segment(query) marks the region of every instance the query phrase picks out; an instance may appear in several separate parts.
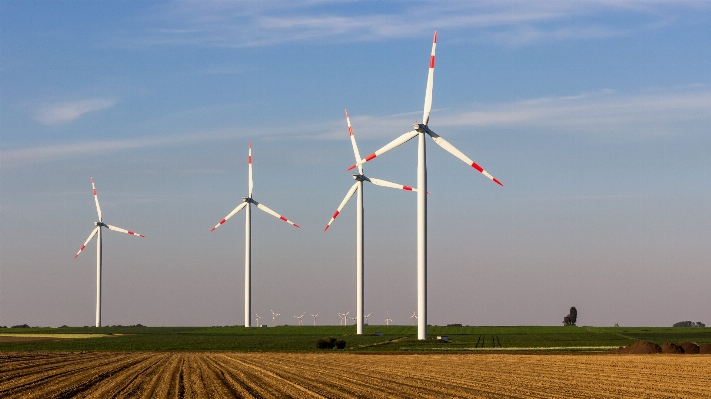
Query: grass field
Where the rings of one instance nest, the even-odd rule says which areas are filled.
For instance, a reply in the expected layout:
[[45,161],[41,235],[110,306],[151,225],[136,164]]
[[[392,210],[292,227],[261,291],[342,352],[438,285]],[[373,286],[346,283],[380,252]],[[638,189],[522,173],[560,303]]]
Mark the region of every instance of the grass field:
[[[629,328],[540,326],[490,327],[455,327],[431,326],[428,330],[430,339],[423,341],[416,340],[417,333],[415,326],[366,326],[364,335],[355,335],[355,326],[281,326],[266,328],[234,327],[81,327],[0,329],[0,352],[33,351],[218,351],[293,352],[316,351],[315,344],[319,338],[332,337],[345,340],[347,344],[345,351],[377,352],[438,351],[476,351],[545,348],[570,351],[591,350],[606,350],[612,347],[625,346],[641,340],[661,344],[665,342],[680,342],[711,343],[711,328],[633,327]],[[450,341],[446,343],[436,340],[436,335],[447,335]],[[38,337],[33,340],[22,341],[16,334]],[[82,339],[72,339],[72,334],[81,334]],[[100,334],[104,336],[92,337],[84,334]],[[17,338],[3,340],[3,335]],[[376,331],[382,332],[383,336],[375,336]]]

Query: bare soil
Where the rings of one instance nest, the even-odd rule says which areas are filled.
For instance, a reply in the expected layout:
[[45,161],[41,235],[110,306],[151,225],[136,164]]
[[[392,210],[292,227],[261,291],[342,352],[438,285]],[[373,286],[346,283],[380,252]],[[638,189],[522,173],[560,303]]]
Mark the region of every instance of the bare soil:
[[287,397],[300,398],[570,398],[711,398],[711,356],[625,355],[608,354],[544,355],[496,354],[414,354],[394,356],[387,355],[274,353],[116,353],[104,352],[82,353],[20,353],[0,354],[0,397],[7,398],[257,398]]

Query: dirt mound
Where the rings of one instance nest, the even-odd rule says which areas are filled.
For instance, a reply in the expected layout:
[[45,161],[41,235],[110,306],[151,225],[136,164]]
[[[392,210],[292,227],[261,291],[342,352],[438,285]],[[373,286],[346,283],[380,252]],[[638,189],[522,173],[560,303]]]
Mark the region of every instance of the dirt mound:
[[693,343],[689,342],[682,342],[678,344],[678,345],[684,349],[684,353],[687,354],[698,354],[699,352],[699,346]]
[[661,353],[663,349],[658,345],[654,343],[650,342],[639,341],[634,344],[627,347],[621,347],[616,350],[615,349],[615,353],[643,354],[648,354]]
[[670,342],[666,342],[668,343],[664,343],[661,347],[663,355],[664,354],[683,354],[684,352],[684,348],[680,346]]
[[699,347],[699,354],[711,354],[711,344],[700,344]]

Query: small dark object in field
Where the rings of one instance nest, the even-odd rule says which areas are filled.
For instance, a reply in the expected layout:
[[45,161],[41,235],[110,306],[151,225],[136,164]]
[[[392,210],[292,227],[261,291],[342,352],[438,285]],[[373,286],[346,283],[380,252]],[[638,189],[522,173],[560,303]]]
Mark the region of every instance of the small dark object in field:
[[335,345],[336,349],[344,349],[346,346],[346,341],[341,339],[342,340],[339,340],[335,341]]
[[627,347],[621,347],[614,351],[616,353],[642,354],[646,354],[661,353],[663,349],[658,345],[654,343],[650,342],[639,341],[634,344]]
[[699,354],[711,354],[711,344],[705,343],[703,344],[699,344]]
[[667,354],[682,354],[684,353],[684,349],[680,346],[670,342],[667,342],[661,346],[662,350],[662,353]]
[[336,338],[330,337],[326,338],[321,338],[317,341],[316,346],[317,349],[333,349],[337,342]]
[[21,324],[23,325],[15,325],[10,328],[30,328],[30,326],[26,324]]
[[678,344],[679,346],[683,348],[685,354],[699,354],[699,346],[693,343],[689,342],[683,342]]

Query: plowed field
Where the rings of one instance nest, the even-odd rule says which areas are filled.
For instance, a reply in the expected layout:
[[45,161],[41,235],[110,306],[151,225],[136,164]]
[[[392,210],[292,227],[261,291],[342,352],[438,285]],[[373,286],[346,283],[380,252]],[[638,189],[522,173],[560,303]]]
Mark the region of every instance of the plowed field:
[[0,398],[59,398],[80,397],[103,398],[228,398],[252,397],[341,398],[419,398],[423,397],[502,398],[711,398],[711,356],[701,355],[541,355],[485,354],[362,355],[358,354],[204,353],[128,353],[95,352],[91,353],[20,353],[0,354]]

